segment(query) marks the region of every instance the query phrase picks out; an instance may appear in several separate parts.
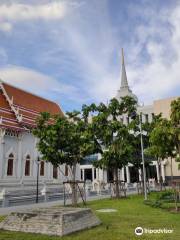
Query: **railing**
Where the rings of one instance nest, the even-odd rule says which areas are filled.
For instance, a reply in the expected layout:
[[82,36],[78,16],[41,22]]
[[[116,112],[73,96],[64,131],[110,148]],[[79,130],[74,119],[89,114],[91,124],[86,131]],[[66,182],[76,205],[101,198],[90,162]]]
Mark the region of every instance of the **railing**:
[[[22,189],[20,188],[15,190],[7,188],[3,188],[0,192],[0,207],[6,207],[17,206],[21,205],[34,204],[36,201],[36,190],[35,188],[27,189]],[[63,204],[64,199],[69,200],[67,199],[71,199],[71,197],[72,193],[70,188],[64,188],[63,184],[58,185],[60,186],[52,187],[44,185],[43,187],[41,186],[38,192],[38,198],[40,203],[45,202],[57,201],[60,200]],[[91,197],[99,196],[100,197],[104,195],[105,196],[111,196],[113,191],[113,187],[110,183],[106,183],[99,181],[95,181],[92,183],[87,182],[84,187],[82,187],[78,194],[79,200],[84,194],[85,198],[85,199]],[[142,193],[142,185],[139,185],[139,183],[124,183],[124,184],[120,190],[124,192],[124,194],[129,193]],[[154,190],[153,186],[148,186],[149,190]]]
[[[4,188],[0,193],[0,207],[6,207],[22,205],[30,204],[34,204],[36,201],[36,189],[22,190],[20,189],[15,191],[6,189]],[[63,199],[63,189],[61,185],[60,188],[48,188],[45,186],[39,190],[38,193],[39,202],[43,202],[54,201]]]

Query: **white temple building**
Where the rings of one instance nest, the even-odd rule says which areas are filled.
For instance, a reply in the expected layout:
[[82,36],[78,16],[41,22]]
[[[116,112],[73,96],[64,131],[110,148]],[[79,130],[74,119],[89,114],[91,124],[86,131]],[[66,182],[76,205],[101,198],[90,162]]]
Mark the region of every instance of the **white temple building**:
[[[67,166],[60,166],[60,169],[52,166],[52,164],[44,161],[37,162],[38,156],[39,156],[41,160],[41,156],[36,147],[37,142],[37,138],[33,135],[31,130],[36,126],[36,120],[40,113],[41,112],[48,112],[52,114],[59,114],[63,115],[61,108],[56,103],[40,97],[33,94],[0,81],[0,190],[10,188],[17,188],[22,186],[27,187],[32,187],[36,186],[37,172],[37,164],[39,164],[39,184],[53,185],[61,183],[71,177]],[[80,173],[77,170],[78,177]]]
[[[178,164],[173,158],[172,164],[172,168],[170,159],[166,159],[165,161],[161,162],[161,166],[158,166],[157,161],[153,161],[148,168],[146,174],[147,178],[151,180],[152,179],[159,183],[161,175],[163,182],[168,182],[171,178],[171,174],[174,179],[180,178],[180,172],[178,169]],[[162,116],[168,118],[170,117],[170,102],[178,98],[167,98],[169,99],[155,100],[152,105],[139,106],[138,104],[137,111],[138,113],[142,112],[142,122],[152,122],[153,116],[162,113]],[[91,165],[92,160],[96,160],[101,158],[100,154],[98,155],[90,156],[85,159],[84,163],[80,166],[81,170],[81,179],[83,180],[98,181],[107,182],[112,179],[112,174],[105,170],[101,169],[95,169],[92,164]],[[116,99],[121,100],[121,97],[128,96],[132,97],[138,101],[137,96],[133,93],[128,84],[127,76],[126,71],[124,57],[123,48],[122,51],[122,55],[121,78],[121,83],[120,88],[117,92]],[[119,170],[119,179],[128,183],[138,182],[143,180],[141,178],[142,174],[140,168],[138,173],[131,163],[127,165],[127,166]],[[126,124],[128,124],[130,120],[127,115],[123,115],[125,116],[121,116],[121,121]]]

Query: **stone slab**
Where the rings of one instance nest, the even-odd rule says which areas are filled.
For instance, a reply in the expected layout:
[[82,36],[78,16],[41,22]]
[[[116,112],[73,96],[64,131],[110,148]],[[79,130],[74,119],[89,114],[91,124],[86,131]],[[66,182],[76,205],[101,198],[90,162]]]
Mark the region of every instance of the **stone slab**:
[[22,211],[14,212],[7,216],[5,220],[0,223],[0,229],[12,231],[19,231],[24,232],[37,233],[51,235],[63,236],[74,232],[93,227],[99,225],[101,222],[89,208],[80,208],[58,207],[53,207],[49,208],[41,208],[36,210]]

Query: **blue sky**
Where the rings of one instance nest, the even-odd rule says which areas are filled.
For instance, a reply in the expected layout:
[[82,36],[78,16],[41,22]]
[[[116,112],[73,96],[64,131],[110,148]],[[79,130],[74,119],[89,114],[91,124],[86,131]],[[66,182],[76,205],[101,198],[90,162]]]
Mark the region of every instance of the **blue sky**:
[[121,57],[121,48],[124,48],[127,75],[130,87],[139,99],[140,103],[149,104],[156,99],[180,95],[180,3],[174,0],[169,1],[135,0],[50,0],[23,0],[0,0],[0,79],[52,100],[60,104],[64,111],[76,109],[80,109],[82,104],[102,101],[106,102],[115,95],[120,85]]

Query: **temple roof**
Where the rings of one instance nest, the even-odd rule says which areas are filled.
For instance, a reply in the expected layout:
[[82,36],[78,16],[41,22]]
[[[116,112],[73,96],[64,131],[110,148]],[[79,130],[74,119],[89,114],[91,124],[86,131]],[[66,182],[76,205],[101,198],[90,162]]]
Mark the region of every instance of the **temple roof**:
[[51,101],[35,95],[26,91],[10,85],[1,81],[0,84],[0,128],[10,129],[17,131],[23,131],[28,130],[36,126],[36,120],[40,113],[41,112],[48,112],[53,115],[58,114],[63,116],[63,112],[57,104]]

